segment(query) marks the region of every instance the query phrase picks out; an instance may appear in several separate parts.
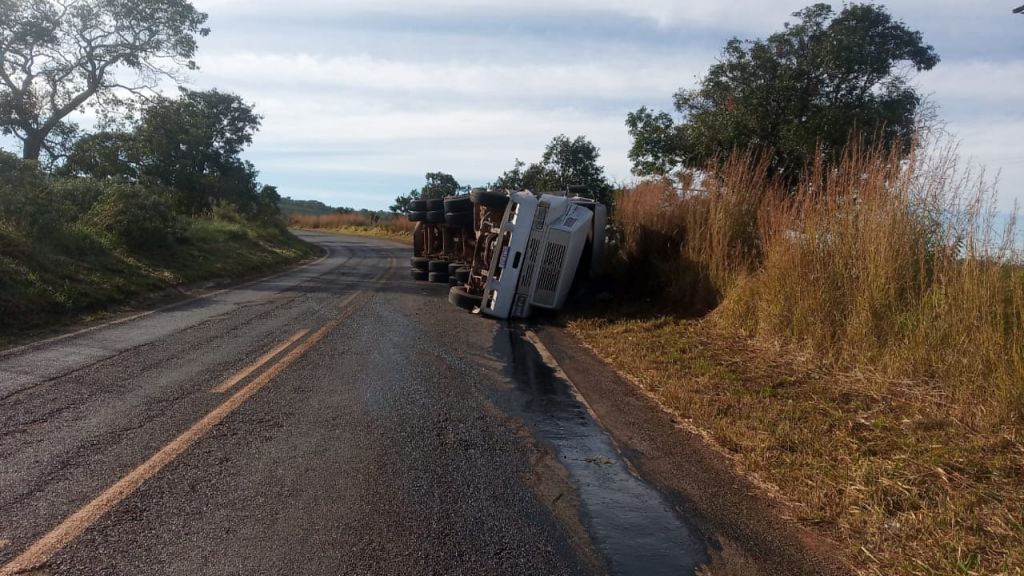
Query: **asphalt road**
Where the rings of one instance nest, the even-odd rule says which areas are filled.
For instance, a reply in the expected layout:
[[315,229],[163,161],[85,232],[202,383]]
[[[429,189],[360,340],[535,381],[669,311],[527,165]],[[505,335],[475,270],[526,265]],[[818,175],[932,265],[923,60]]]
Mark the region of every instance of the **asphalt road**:
[[[669,503],[631,474],[584,407],[556,377],[521,329],[466,314],[445,301],[446,287],[414,282],[408,276],[409,249],[381,241],[309,234],[305,237],[328,248],[328,256],[284,275],[180,303],[140,317],[13,349],[0,356],[0,574],[494,574],[689,573],[706,558]],[[645,530],[630,511],[647,510],[658,531]],[[652,540],[622,546],[626,528]],[[624,518],[610,517],[600,509],[618,509]]]
[[[380,240],[302,233],[328,250],[325,258],[283,274],[112,323],[0,353],[0,574],[309,574],[692,574],[724,550],[714,528],[685,498],[643,478],[540,339],[529,327],[486,320],[448,305],[445,286],[414,282],[408,277],[408,248]],[[586,379],[586,360],[575,359],[573,369]]]

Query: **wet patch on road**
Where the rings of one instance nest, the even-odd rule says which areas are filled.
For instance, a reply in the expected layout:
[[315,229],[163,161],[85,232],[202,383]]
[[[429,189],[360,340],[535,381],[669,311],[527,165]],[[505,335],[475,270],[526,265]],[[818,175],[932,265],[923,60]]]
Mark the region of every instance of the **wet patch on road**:
[[522,420],[538,440],[550,446],[568,472],[579,499],[582,519],[594,543],[612,575],[643,575],[648,576],[694,574],[710,561],[706,543],[700,533],[684,519],[665,496],[639,477],[592,414],[572,384],[543,349],[539,349],[522,328],[501,323],[496,327],[492,351],[503,364],[503,370],[511,385],[509,389],[497,391],[500,405]]

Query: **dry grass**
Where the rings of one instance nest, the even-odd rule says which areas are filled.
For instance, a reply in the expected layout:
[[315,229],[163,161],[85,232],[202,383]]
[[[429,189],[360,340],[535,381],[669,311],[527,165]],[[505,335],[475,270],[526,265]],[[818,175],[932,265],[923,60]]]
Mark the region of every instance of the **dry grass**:
[[404,216],[381,217],[376,215],[358,212],[315,215],[294,214],[288,217],[288,225],[295,228],[313,230],[319,230],[366,236],[379,237],[408,243],[412,243],[412,232],[416,224],[410,221]]
[[1024,412],[1024,274],[1012,247],[1013,226],[998,227],[991,188],[982,179],[958,168],[954,149],[928,154],[919,150],[907,159],[853,147],[836,167],[815,166],[796,190],[783,188],[760,157],[740,154],[682,182],[649,182],[621,194],[615,216],[620,228],[619,251],[624,277],[649,279],[641,288],[668,305],[673,317],[708,314],[701,320],[578,320],[573,327],[586,341],[675,410],[707,431],[749,471],[775,486],[802,522],[822,527],[842,542],[865,574],[1021,574],[1024,560],[1024,450],[1019,434]]
[[839,542],[845,556],[862,575],[1018,575],[1024,573],[1024,452],[1019,429],[1011,425],[977,428],[957,418],[941,389],[917,382],[884,380],[875,373],[852,370],[844,372],[824,367],[812,356],[796,350],[767,347],[743,335],[721,329],[714,320],[680,320],[668,317],[640,318],[604,313],[572,321],[571,330],[666,407],[702,430],[771,496],[787,503],[793,519]]

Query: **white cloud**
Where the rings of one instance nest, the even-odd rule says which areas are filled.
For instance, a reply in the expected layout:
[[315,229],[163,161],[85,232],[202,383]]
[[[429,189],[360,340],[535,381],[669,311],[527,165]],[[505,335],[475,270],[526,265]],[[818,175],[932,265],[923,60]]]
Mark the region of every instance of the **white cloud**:
[[[996,103],[1018,105],[1024,101],[1024,59],[999,62],[991,62],[974,60],[945,62],[941,63],[932,70],[920,75],[918,84],[924,93],[933,93],[937,100],[951,104],[967,103],[976,108]],[[1024,26],[1024,17],[1020,25]]]
[[[251,153],[257,164],[282,191],[303,190],[329,202],[333,182],[340,187],[336,203],[380,207],[406,188],[405,174],[414,186],[425,171],[450,171],[463,182],[482,183],[509,168],[515,157],[534,162],[554,134],[585,135],[602,150],[602,160],[612,178],[629,179],[628,136],[623,124],[626,112],[640,106],[669,107],[672,92],[704,73],[727,35],[763,35],[779,29],[790,13],[812,2],[808,0],[763,1],[659,0],[407,0],[293,0],[287,3],[245,0],[198,0],[197,7],[211,12],[215,36],[201,48],[196,85],[236,91],[255,104],[266,120]],[[944,60],[936,69],[918,77],[922,91],[933,94],[954,133],[962,139],[962,153],[1002,174],[1003,205],[1021,196],[1024,183],[1024,117],[1017,111],[1024,98],[1024,53],[998,54],[1007,44],[1007,22],[1020,27],[1004,5],[996,2],[965,6],[962,0],[904,0],[885,3],[892,13],[924,31],[926,41],[934,42]],[[562,21],[569,26],[595,17],[602,33],[589,37],[585,24],[567,40],[552,33]],[[966,56],[981,29],[991,36],[991,50]],[[380,201],[351,182],[361,179],[375,184]],[[349,35],[334,33],[332,25],[350,22]],[[633,21],[618,31],[615,19],[642,19],[646,26]],[[545,22],[545,30],[531,34],[529,22]]]
[[[529,62],[488,64],[460,61],[427,62],[378,58],[367,54],[323,55],[304,54],[261,54],[247,53],[212,54],[203,60],[204,79],[234,85],[246,85],[264,92],[328,90],[362,90],[406,93],[420,96],[437,95],[498,98],[504,100],[548,98],[613,100],[626,98],[641,99],[652,94],[670,95],[679,85],[681,75],[688,78],[698,75],[706,65],[693,58],[686,61],[680,58],[649,58],[640,64],[628,60],[570,63]],[[253,77],[252,70],[260,70],[259,77]]]

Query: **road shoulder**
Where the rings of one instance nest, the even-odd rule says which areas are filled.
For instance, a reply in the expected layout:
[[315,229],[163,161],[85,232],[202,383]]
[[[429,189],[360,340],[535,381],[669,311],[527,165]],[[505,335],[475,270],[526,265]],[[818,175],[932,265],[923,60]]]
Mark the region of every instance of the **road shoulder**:
[[538,327],[536,331],[591,407],[602,424],[640,474],[667,494],[688,517],[699,519],[708,540],[716,547],[709,573],[717,575],[797,574],[830,575],[848,574],[851,570],[840,561],[836,545],[784,519],[788,515],[783,505],[770,499],[752,483],[738,474],[729,460],[709,446],[700,435],[685,428],[641,391],[626,380],[564,329],[553,327]]

